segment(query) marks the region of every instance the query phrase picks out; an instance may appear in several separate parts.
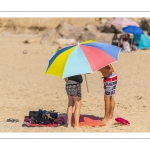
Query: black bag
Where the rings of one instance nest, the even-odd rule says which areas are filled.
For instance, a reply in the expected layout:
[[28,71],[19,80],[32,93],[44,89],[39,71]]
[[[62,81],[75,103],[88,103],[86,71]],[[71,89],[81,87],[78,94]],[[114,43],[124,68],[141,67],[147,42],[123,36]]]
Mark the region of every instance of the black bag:
[[42,118],[42,114],[38,111],[29,111],[29,117],[37,117]]
[[48,119],[47,118],[48,113],[50,116],[50,118],[57,119],[58,117],[58,113],[54,111],[56,110],[50,111],[48,111],[39,109],[39,111],[29,111],[29,117],[36,117]]
[[54,122],[54,120],[52,119],[47,120],[47,119],[37,117],[33,117],[33,121],[34,119],[35,123],[40,124],[49,124]]
[[58,113],[54,111],[56,110],[50,111],[48,111],[39,109],[39,111],[42,115],[42,118],[48,119],[47,118],[57,119],[58,117]]
[[57,119],[58,117],[58,113],[53,111],[56,111],[54,110],[49,112],[48,112],[53,119]]

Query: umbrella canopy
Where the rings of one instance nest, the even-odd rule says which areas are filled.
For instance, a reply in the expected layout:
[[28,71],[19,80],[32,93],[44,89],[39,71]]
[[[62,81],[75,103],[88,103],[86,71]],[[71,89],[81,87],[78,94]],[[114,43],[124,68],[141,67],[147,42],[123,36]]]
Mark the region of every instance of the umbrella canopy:
[[144,32],[140,27],[134,26],[126,26],[128,27],[124,27],[122,30],[127,33],[130,33],[138,35],[140,34],[144,34]]
[[46,74],[49,74],[57,76],[61,78],[65,78],[71,76],[82,74],[93,73],[103,67],[114,62],[118,61],[118,55],[121,49],[120,47],[114,46],[110,44],[97,42],[95,41],[90,40],[82,43],[79,43],[75,45],[68,46],[63,48],[54,55],[49,61],[48,68],[47,66]]
[[124,27],[131,25],[134,26],[139,26],[136,22],[130,19],[126,18],[116,18],[112,20],[109,22],[113,25],[116,25]]

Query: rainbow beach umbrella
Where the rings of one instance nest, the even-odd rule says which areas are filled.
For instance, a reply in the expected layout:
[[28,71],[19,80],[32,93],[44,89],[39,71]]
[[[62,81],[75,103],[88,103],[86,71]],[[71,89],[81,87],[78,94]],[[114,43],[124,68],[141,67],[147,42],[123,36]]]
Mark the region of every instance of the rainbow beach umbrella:
[[107,65],[118,61],[118,56],[121,49],[121,48],[110,44],[98,42],[91,40],[90,40],[80,43],[79,43],[65,47],[58,51],[49,61],[48,68],[47,66],[46,74],[48,74],[60,77],[61,78],[65,78],[71,76],[82,74],[94,73],[95,72],[101,68]]

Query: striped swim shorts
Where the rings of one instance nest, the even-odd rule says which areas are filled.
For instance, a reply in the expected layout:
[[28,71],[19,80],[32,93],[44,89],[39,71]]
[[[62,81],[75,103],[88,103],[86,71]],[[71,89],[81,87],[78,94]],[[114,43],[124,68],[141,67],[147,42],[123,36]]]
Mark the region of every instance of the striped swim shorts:
[[106,77],[104,77],[104,81],[103,79],[104,85],[105,95],[110,96],[114,95],[115,93],[116,86],[117,82],[117,76],[115,72],[112,73],[112,74]]

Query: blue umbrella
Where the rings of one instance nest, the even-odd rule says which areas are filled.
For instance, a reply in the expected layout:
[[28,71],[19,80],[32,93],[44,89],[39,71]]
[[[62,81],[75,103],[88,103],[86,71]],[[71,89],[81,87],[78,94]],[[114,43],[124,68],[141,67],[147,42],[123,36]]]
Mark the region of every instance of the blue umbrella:
[[124,27],[122,30],[127,33],[130,33],[138,35],[140,34],[144,34],[144,32],[140,27],[134,26],[126,26],[128,27]]

